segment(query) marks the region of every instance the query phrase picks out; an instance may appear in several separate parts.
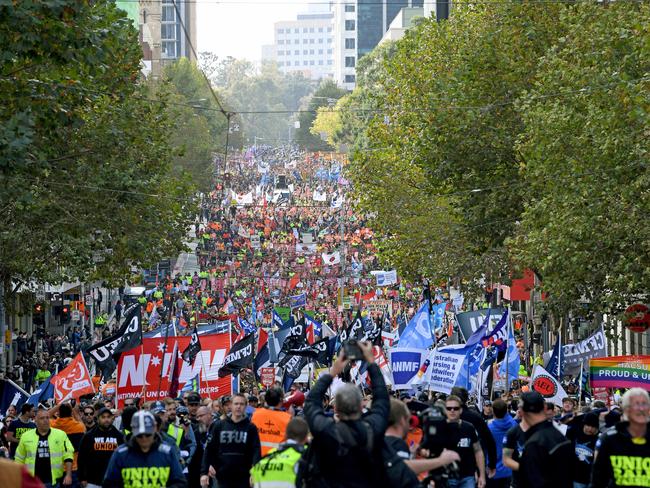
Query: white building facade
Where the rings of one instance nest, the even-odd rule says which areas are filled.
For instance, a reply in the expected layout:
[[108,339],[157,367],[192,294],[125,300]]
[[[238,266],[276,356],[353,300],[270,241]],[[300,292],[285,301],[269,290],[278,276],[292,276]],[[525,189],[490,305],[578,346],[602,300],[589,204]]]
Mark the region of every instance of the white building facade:
[[274,27],[274,44],[262,47],[262,61],[275,61],[279,69],[282,73],[302,72],[305,76],[315,80],[333,77],[334,66],[333,57],[333,14],[329,12],[311,12],[298,15],[296,20],[275,22]]

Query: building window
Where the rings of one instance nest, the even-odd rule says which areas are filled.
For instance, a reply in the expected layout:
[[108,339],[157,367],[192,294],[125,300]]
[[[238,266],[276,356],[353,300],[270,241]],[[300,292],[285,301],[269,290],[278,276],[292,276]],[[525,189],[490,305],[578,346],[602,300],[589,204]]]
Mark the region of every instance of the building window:
[[346,82],[344,83],[355,83],[356,80],[355,75],[345,75],[344,81]]
[[306,61],[303,61],[303,66],[307,66],[308,65],[308,61],[304,60]]
[[324,30],[321,26],[319,29],[318,27],[318,32],[321,33],[325,32],[324,31]]
[[345,59],[345,67],[355,67],[355,58],[353,57],[346,56]]
[[319,44],[323,44],[323,38],[319,38],[318,41]]
[[315,53],[314,49],[310,49],[309,52],[310,55],[313,55]]
[[345,30],[348,31],[354,31],[355,29],[355,20],[346,20],[345,23]]
[[277,33],[279,34],[283,34],[284,33],[284,29],[277,29]]
[[310,60],[312,61],[309,61],[310,66],[311,65],[315,65],[315,61],[314,60]]
[[332,27],[328,27],[327,30],[328,33],[331,33],[332,31]]
[[277,55],[280,56],[282,56],[284,53],[284,51],[279,50],[278,52],[277,50]]
[[303,28],[303,33],[307,33],[308,32],[308,28]]
[[295,28],[294,31],[295,34],[298,34],[299,33],[299,29],[297,28]]
[[279,63],[278,61],[278,66],[281,67],[285,66],[284,65],[284,62],[280,61]]
[[161,16],[161,20],[162,22],[171,21],[175,21],[175,10],[174,6],[167,6],[163,5],[162,8]]
[[331,65],[333,64],[333,60],[328,60],[327,63],[327,65]]
[[300,53],[300,51],[299,50],[295,50],[294,53],[295,55],[299,55]]
[[318,54],[321,55],[325,52],[324,51],[323,49],[319,49]]
[[312,27],[313,28],[309,28],[309,32],[312,33],[314,33],[314,28]]
[[328,38],[327,41],[328,44],[331,44],[332,42],[332,38]]
[[313,39],[309,39],[309,43],[312,44],[316,43],[315,42],[315,39],[311,38]]
[[284,40],[280,39],[277,41],[279,45],[280,45],[284,44]]
[[355,38],[346,38],[345,41],[345,48],[348,49],[355,49],[355,45],[356,41]]
[[355,6],[353,5],[345,5],[345,12],[355,12]]
[[332,54],[333,50],[332,49],[328,49],[327,52],[327,54]]
[[303,50],[303,55],[307,55],[308,54],[308,50],[304,49],[306,50]]
[[298,44],[299,43],[299,39],[294,39],[294,44]]
[[319,66],[325,65],[324,64],[323,60],[319,60],[318,63]]
[[302,42],[306,44],[307,42],[308,44],[308,40],[307,38],[303,38],[302,41]]

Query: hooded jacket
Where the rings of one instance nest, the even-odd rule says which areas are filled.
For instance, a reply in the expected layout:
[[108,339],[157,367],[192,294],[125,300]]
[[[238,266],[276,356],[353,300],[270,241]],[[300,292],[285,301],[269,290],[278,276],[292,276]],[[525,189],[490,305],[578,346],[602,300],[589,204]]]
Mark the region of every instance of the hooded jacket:
[[646,469],[650,461],[650,428],[646,432],[645,439],[633,439],[628,430],[629,422],[624,421],[607,430],[599,439],[596,444],[596,458],[593,465],[591,487],[596,488],[627,486],[650,486],[650,472]]
[[107,430],[97,426],[88,431],[81,440],[78,458],[78,475],[79,481],[85,481],[92,484],[101,485],[112,455],[124,441],[122,433],[112,425]]
[[248,486],[249,480],[249,472],[252,466],[261,459],[261,448],[258,430],[247,416],[238,422],[234,422],[229,416],[225,419],[215,422],[212,427],[208,436],[201,469],[201,475],[208,474],[210,465],[216,469],[216,480],[235,486]]
[[[512,473],[511,469],[506,467],[503,463],[502,455],[503,451],[503,441],[505,436],[509,429],[517,425],[517,423],[507,412],[504,417],[500,419],[495,418],[488,423],[488,427],[496,444],[496,471],[494,479],[499,479],[511,477]],[[488,462],[492,464],[489,459]]]
[[156,438],[151,448],[147,453],[143,453],[133,437],[127,444],[119,447],[110,460],[102,486],[106,488],[126,488],[146,486],[152,488],[187,488],[187,482],[183,474],[179,459],[173,447],[161,441],[157,433]]

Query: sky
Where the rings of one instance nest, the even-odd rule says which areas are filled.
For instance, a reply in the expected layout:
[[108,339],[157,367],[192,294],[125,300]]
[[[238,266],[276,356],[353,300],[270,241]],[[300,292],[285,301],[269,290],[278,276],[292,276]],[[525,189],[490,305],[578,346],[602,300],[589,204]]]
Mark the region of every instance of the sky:
[[273,23],[282,20],[295,20],[296,13],[308,11],[308,0],[198,0],[197,9],[197,43],[199,52],[208,51],[215,53],[221,58],[229,56],[257,61],[261,60],[261,49],[263,44],[271,44],[273,40]]

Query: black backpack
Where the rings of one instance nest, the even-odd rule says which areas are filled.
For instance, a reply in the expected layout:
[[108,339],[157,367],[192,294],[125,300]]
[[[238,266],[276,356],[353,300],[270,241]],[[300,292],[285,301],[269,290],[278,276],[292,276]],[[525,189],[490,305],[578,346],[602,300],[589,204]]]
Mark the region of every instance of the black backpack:
[[[297,463],[297,467],[296,488],[329,488],[329,484],[323,475],[317,460],[318,442],[315,438],[305,450]],[[337,456],[344,457],[349,453],[350,449],[357,446],[356,440],[352,434],[350,427],[343,422],[336,422],[334,431],[338,444]],[[373,451],[373,432],[371,427],[367,422],[362,421],[367,433],[367,443],[364,449],[370,455]]]
[[386,478],[391,488],[413,488],[420,487],[421,484],[416,474],[408,467],[404,461],[388,443],[384,442],[382,448],[382,459]]

